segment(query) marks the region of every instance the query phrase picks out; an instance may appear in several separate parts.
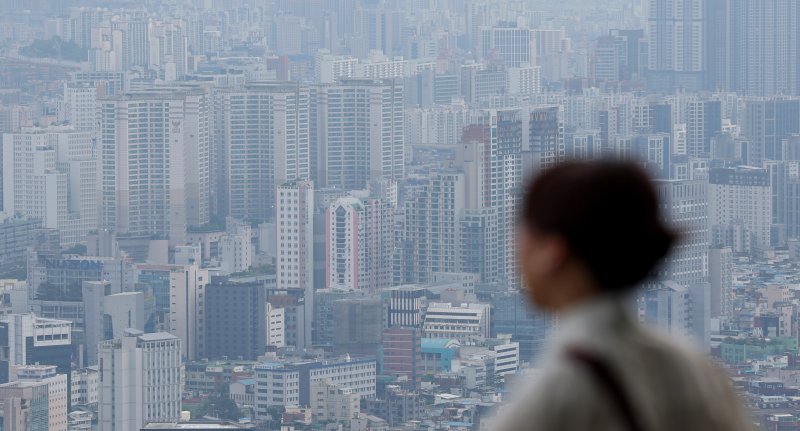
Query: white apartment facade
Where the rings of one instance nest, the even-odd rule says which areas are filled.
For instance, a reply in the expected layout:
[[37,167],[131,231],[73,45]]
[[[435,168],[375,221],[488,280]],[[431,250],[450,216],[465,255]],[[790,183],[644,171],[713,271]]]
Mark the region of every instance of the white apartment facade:
[[393,220],[394,208],[388,201],[376,198],[350,196],[337,199],[327,210],[326,288],[333,289],[355,290],[360,289],[375,291],[392,286],[392,263],[394,248]]
[[265,221],[274,216],[275,192],[277,187],[288,181],[310,179],[312,170],[311,157],[310,92],[308,88],[293,84],[253,83],[241,89],[227,89],[221,93],[222,139],[226,146],[223,150],[225,163],[224,187],[227,192],[226,210],[228,215],[238,219]]
[[59,230],[62,244],[76,244],[84,240],[88,232],[97,228],[98,216],[96,200],[97,187],[96,160],[92,132],[82,132],[69,128],[31,129],[23,132],[3,135],[3,210],[9,214],[18,213],[41,220],[44,227]]
[[165,87],[99,99],[100,129],[98,139],[100,175],[100,227],[124,235],[168,238],[171,245],[185,245],[187,227],[205,225],[209,220],[209,188],[210,122],[208,97],[202,89]]
[[181,357],[181,342],[179,338],[167,333],[145,334],[131,329],[124,337],[102,342],[98,347],[100,381],[99,400],[99,431],[125,431],[142,429],[147,422],[176,422],[180,420],[182,394],[184,382],[184,370]]

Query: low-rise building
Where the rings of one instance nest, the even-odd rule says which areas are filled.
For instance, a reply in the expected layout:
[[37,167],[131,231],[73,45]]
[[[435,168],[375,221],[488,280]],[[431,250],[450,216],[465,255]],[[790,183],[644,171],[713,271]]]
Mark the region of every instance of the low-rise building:
[[254,368],[256,376],[256,419],[265,419],[270,417],[269,411],[271,407],[306,407],[311,406],[312,385],[322,381],[326,381],[361,398],[374,398],[376,394],[376,374],[377,364],[375,359],[370,357],[360,358],[347,357],[320,361],[289,361],[283,362],[275,361],[258,364]]

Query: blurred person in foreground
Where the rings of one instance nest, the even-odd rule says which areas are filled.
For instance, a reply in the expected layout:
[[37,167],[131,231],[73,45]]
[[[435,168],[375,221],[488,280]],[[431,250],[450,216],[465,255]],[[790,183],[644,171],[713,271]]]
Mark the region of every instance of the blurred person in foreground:
[[662,222],[655,191],[644,171],[632,164],[604,161],[600,162],[570,162],[551,168],[536,178],[527,190],[520,220],[520,263],[528,297],[535,305],[558,315],[560,331],[544,358],[540,371],[511,397],[512,404],[502,407],[489,429],[493,431],[531,430],[666,431],[750,430],[752,424],[745,415],[729,379],[703,355],[675,343],[643,327],[627,312],[626,303],[638,284],[647,278],[668,252],[676,237]]

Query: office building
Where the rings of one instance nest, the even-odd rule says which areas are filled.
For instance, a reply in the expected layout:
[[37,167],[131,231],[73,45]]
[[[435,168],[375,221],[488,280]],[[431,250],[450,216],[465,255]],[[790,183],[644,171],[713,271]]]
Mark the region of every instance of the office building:
[[268,302],[266,306],[267,317],[265,330],[267,335],[266,340],[266,346],[278,347],[284,347],[286,344],[286,309],[274,307]]
[[206,328],[205,322],[206,318],[204,293],[209,282],[208,270],[199,268],[198,265],[175,265],[169,267],[169,332],[181,339],[181,352],[189,360],[195,360],[204,357],[207,346],[204,342],[206,338],[204,333]]
[[344,299],[350,299],[365,298],[368,294],[363,291],[350,291],[326,289],[320,289],[315,292],[314,305],[314,315],[313,317],[316,327],[313,332],[313,343],[315,347],[329,349],[333,348],[335,334],[337,330],[337,319],[339,316],[334,313],[334,304],[338,301]]
[[58,431],[67,431],[68,421],[68,415],[69,395],[67,379],[67,375],[57,373],[57,367],[53,365],[26,365],[18,368],[16,371],[17,378],[15,382],[22,385],[29,384],[41,384],[46,387],[47,395],[47,407],[48,417],[47,430]]
[[220,180],[225,183],[227,200],[224,214],[243,220],[266,221],[275,215],[275,189],[286,181],[305,180],[312,178],[311,113],[310,94],[308,88],[289,83],[251,83],[242,88],[225,89],[221,94],[223,136],[219,143],[224,146],[218,153],[224,159],[217,161],[224,164],[226,173]]
[[334,301],[332,305],[335,329],[333,333],[333,349],[335,353],[376,356],[381,345],[383,325],[383,305],[381,300],[377,298],[347,298]]
[[462,343],[489,338],[490,334],[491,308],[490,304],[472,303],[454,305],[447,303],[430,303],[426,310],[422,327],[425,338],[436,338],[455,339]]
[[209,145],[210,137],[209,102],[204,90],[188,88],[180,89],[155,89],[99,99],[100,123],[98,146],[102,182],[99,186],[101,207],[100,227],[116,232],[118,236],[141,237],[156,237],[169,240],[171,245],[183,245],[186,241],[186,231],[189,226],[199,227],[209,222]]
[[503,334],[511,334],[511,341],[519,343],[519,352],[520,360],[531,363],[540,358],[545,349],[547,340],[552,336],[555,330],[555,322],[552,316],[541,311],[533,309],[528,305],[527,300],[520,291],[507,291],[493,294],[490,302],[492,306],[492,336],[497,337]]
[[488,340],[487,344],[490,349],[495,355],[495,365],[494,372],[496,376],[504,377],[508,375],[516,374],[520,367],[520,346],[518,342],[512,342],[510,334],[500,334],[501,338]]
[[403,85],[395,80],[343,79],[338,84],[319,87],[317,91],[317,114],[318,121],[316,141],[318,145],[316,155],[317,165],[316,179],[321,187],[335,187],[345,190],[363,190],[371,180],[385,179],[400,180],[404,175],[404,124]]
[[83,241],[86,235],[97,228],[98,216],[96,197],[97,187],[97,161],[91,132],[78,132],[71,129],[34,129],[19,133],[3,135],[3,209],[9,214],[18,214],[41,220],[43,227],[59,230],[62,244],[76,244]]
[[374,358],[347,357],[320,361],[280,362],[267,362],[256,365],[254,369],[256,376],[256,419],[263,419],[269,416],[269,410],[272,406],[295,407],[307,406],[311,404],[312,385],[322,381],[334,382],[340,389],[347,390],[361,398],[374,398],[376,394],[376,362]]
[[639,293],[640,315],[643,322],[657,328],[673,337],[684,340],[689,340],[692,333],[692,303],[690,293],[687,287],[669,280],[649,282]]
[[139,430],[148,422],[175,422],[180,419],[182,391],[184,382],[184,371],[181,358],[181,342],[179,338],[167,333],[157,333],[145,334],[135,330],[128,330],[124,337],[102,342],[98,347],[100,381],[98,422],[100,430]]
[[401,327],[420,328],[423,322],[424,310],[427,305],[427,301],[428,291],[424,287],[412,285],[394,287],[386,291],[388,306],[387,327]]
[[417,328],[390,327],[383,330],[383,338],[380,359],[381,368],[380,373],[384,376],[389,376],[409,383],[412,388],[417,384],[418,377],[422,374],[421,360],[421,330]]
[[0,212],[0,274],[4,274],[3,278],[11,278],[16,270],[16,274],[24,274],[24,270],[26,261],[26,251],[33,241],[35,230],[41,227],[41,223],[39,220],[21,216],[10,216],[4,212]]
[[49,397],[48,384],[41,382],[24,382],[16,381],[0,385],[0,403],[2,403],[3,413],[2,422],[4,429],[17,430],[48,431],[50,423],[50,413],[48,407]]
[[392,286],[392,262],[394,250],[394,208],[388,200],[365,196],[361,198],[352,196],[338,199],[327,209],[326,289],[362,289],[370,291],[377,291]]
[[[227,281],[215,281],[205,287],[205,350],[204,357],[215,359],[224,357],[254,360],[265,353],[268,334],[266,327],[267,322],[265,315],[269,318],[272,325],[278,326],[273,313],[266,314],[266,286],[259,282],[248,282],[242,283]],[[274,342],[279,341],[282,335],[275,331]],[[270,329],[279,329],[272,326]]]
[[4,340],[2,348],[6,353],[0,361],[0,382],[4,383],[13,378],[13,369],[18,366],[39,364],[56,366],[58,374],[66,374],[70,373],[72,358],[72,342],[71,322],[37,317],[32,314],[12,314],[3,317],[0,321],[0,340]]
[[111,286],[109,281],[84,281],[82,285],[83,319],[83,343],[85,347],[85,361],[89,364],[97,364],[97,345],[104,340],[122,337],[126,329],[131,328],[144,331],[145,327],[145,295],[141,292],[126,292],[111,294]]

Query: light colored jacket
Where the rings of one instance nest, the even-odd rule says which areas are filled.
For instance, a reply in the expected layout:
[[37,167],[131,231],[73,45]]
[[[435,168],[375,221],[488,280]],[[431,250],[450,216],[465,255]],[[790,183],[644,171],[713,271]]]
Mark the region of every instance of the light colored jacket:
[[589,353],[606,364],[631,405],[633,414],[643,431],[667,431],[752,430],[752,423],[746,415],[728,377],[704,356],[646,329],[631,318],[622,301],[609,295],[577,305],[561,317],[561,330],[538,371],[515,392],[509,396],[510,404],[501,407],[488,429],[495,431],[516,431],[521,430],[542,431],[559,430],[630,431],[618,402],[608,389],[586,365],[569,357],[567,351],[576,348]]

